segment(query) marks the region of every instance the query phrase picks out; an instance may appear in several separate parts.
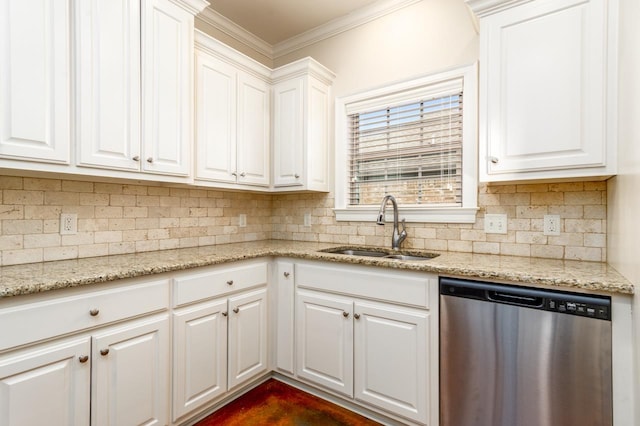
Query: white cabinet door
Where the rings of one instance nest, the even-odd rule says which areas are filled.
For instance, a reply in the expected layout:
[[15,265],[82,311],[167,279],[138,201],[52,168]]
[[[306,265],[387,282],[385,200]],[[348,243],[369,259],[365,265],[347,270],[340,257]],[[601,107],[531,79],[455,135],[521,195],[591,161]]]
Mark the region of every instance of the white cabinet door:
[[615,140],[610,140],[608,97],[607,77],[610,73],[607,50],[607,0],[538,0],[525,3],[481,19],[481,79],[480,160],[481,180],[487,181],[545,177],[566,177],[607,174],[606,164],[611,166],[616,158],[607,158],[607,144],[615,144]]
[[89,338],[42,345],[21,355],[8,354],[0,358],[0,424],[4,426],[55,425],[84,426],[89,425],[90,389],[90,375],[91,363],[89,359],[91,347]]
[[190,412],[224,394],[227,390],[227,299],[223,299],[205,303],[175,311],[173,318],[174,339],[173,380],[173,418],[174,422]]
[[275,265],[275,277],[273,289],[275,294],[274,299],[275,322],[274,326],[275,332],[275,365],[277,369],[286,372],[290,374],[294,374],[294,352],[295,296],[294,263],[282,261],[277,261]]
[[420,423],[426,423],[428,418],[427,402],[429,401],[427,391],[430,378],[428,374],[429,360],[428,344],[429,340],[429,316],[428,312],[380,304],[358,302],[355,306],[354,314],[355,322],[354,330],[355,398]]
[[140,0],[85,0],[76,3],[77,59],[76,82],[77,86],[78,164],[83,165],[139,171],[140,164]]
[[274,187],[302,185],[302,178],[304,163],[303,140],[305,130],[303,121],[305,116],[304,105],[304,77],[300,77],[278,83],[273,87],[274,99],[273,121],[274,168]]
[[196,178],[232,183],[236,183],[236,102],[237,72],[236,68],[200,50],[196,50],[196,82],[197,88],[195,96],[196,100]]
[[270,177],[270,86],[264,81],[241,71],[238,75],[238,126],[237,130],[238,142],[237,170],[239,183],[246,184],[268,186]]
[[170,0],[143,0],[142,21],[142,105],[144,125],[142,135],[144,153],[142,161],[144,171],[157,173],[179,175],[188,175],[190,168],[190,149],[192,130],[192,74],[193,40],[193,15]]
[[169,327],[167,314],[157,317],[113,327],[95,335],[92,340],[92,373],[91,424],[95,426],[143,425],[168,425],[169,397],[168,387],[169,377]]
[[316,294],[298,290],[296,297],[296,318],[297,376],[323,386],[342,394],[353,397],[353,324],[352,320],[353,304],[350,300],[336,296]]
[[71,86],[70,19],[70,0],[3,0],[0,5],[0,88],[0,156],[35,161],[70,163],[71,122]]
[[267,319],[267,290],[263,289],[253,291],[229,298],[228,349],[228,388],[232,389],[260,373],[267,371]]
[[309,111],[306,124],[308,128],[307,134],[306,151],[305,155],[306,159],[304,179],[304,183],[307,189],[314,190],[327,191],[329,187],[328,177],[329,157],[330,103],[330,87],[315,78],[309,78],[308,95],[307,107]]

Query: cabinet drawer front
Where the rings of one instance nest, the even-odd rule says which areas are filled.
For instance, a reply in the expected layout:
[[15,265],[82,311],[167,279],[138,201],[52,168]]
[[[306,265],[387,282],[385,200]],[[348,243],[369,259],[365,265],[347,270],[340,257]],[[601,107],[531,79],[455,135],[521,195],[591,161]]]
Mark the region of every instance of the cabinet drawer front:
[[320,264],[316,265],[304,264],[297,264],[295,274],[297,286],[307,288],[381,300],[425,308],[429,308],[429,285],[437,285],[437,277],[433,274],[395,270],[390,272],[380,268],[357,267],[329,264]]
[[174,301],[176,307],[185,304],[209,298],[215,297],[265,284],[267,283],[267,262],[260,262],[258,263],[245,264],[226,267],[215,267],[206,272],[194,274],[192,273],[174,279]]
[[160,280],[140,284],[84,293],[77,295],[22,305],[0,310],[0,324],[7,324],[13,331],[0,334],[0,351],[9,348],[93,327],[155,311],[168,309],[168,280]]

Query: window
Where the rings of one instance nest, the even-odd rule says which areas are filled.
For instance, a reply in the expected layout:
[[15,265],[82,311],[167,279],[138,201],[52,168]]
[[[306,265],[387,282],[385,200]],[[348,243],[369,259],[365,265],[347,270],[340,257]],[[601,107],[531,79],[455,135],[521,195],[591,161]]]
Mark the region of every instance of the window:
[[477,97],[476,82],[476,67],[472,66],[421,78],[337,100],[336,171],[336,214],[338,220],[374,220],[382,198],[388,194],[394,195],[401,209],[401,214],[407,221],[473,223],[477,209],[476,124]]

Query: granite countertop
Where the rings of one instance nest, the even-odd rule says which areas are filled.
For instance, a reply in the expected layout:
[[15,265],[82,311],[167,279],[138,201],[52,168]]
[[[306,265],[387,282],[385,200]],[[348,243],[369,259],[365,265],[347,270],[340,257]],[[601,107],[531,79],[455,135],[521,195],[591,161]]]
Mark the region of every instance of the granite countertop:
[[319,250],[337,247],[337,244],[269,240],[262,241],[160,251],[10,266],[0,267],[0,298],[22,295],[140,276],[268,256],[276,256],[354,264],[429,272],[441,275],[473,278],[501,282],[509,282],[548,287],[558,287],[586,292],[631,294],[635,291],[632,284],[606,263],[556,260],[522,257],[446,252],[440,252],[438,257],[425,261],[404,261],[319,252]]

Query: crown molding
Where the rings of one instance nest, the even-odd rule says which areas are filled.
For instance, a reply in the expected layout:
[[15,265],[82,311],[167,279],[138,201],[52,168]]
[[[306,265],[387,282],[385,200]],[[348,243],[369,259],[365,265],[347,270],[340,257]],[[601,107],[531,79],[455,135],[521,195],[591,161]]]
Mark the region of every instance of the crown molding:
[[196,15],[206,8],[210,3],[205,0],[170,0],[175,4],[183,8],[193,15]]
[[195,18],[213,27],[252,49],[272,60],[273,60],[273,46],[222,15],[211,8],[206,8]]
[[469,8],[473,11],[476,16],[481,17],[487,16],[519,5],[525,3],[532,1],[533,0],[465,0],[465,1]]
[[316,43],[370,22],[401,9],[422,1],[423,0],[380,0],[372,4],[358,9],[347,15],[335,19],[327,23],[300,34],[292,37],[273,46],[273,59],[279,58],[302,48]]
[[292,52],[360,26],[401,9],[422,1],[423,0],[380,0],[372,4],[359,9],[351,13],[276,44],[272,45],[210,8],[206,8],[195,18],[222,32],[250,48],[272,60],[288,54]]

